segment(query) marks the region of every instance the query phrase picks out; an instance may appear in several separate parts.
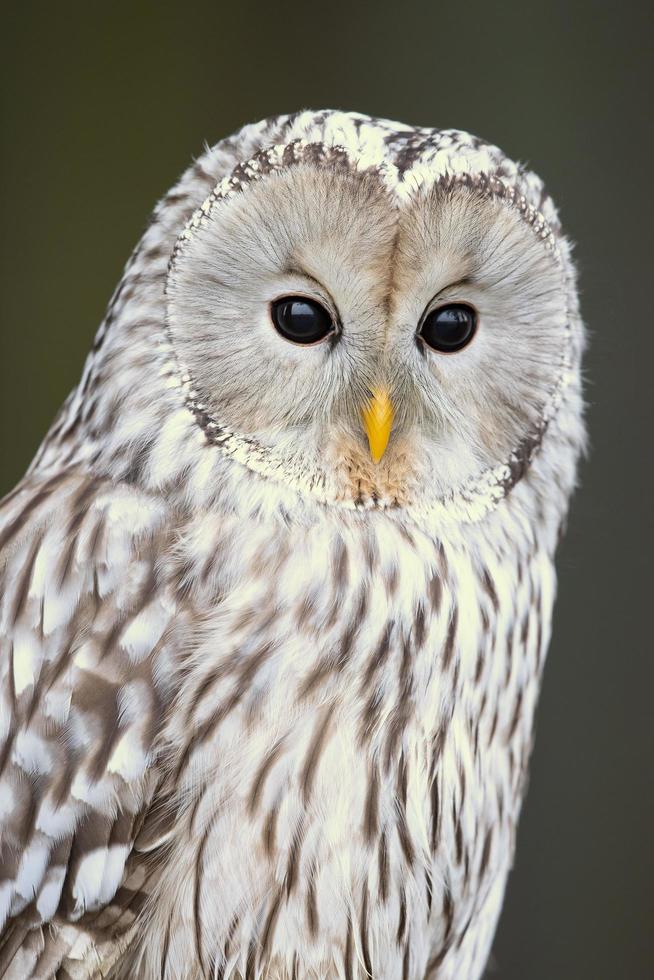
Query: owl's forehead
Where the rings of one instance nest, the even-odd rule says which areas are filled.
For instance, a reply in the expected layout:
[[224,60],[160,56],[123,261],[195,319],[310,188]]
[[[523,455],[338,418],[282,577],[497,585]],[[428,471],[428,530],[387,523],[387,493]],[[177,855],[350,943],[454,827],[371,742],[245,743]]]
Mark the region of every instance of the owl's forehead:
[[[319,233],[322,220],[330,217],[340,220],[344,212],[359,214],[377,203],[376,216],[386,212],[388,222],[397,221],[399,213],[412,208],[415,215],[429,203],[429,190],[468,187],[487,199],[503,201],[534,227],[553,252],[561,235],[557,212],[539,177],[511,159],[497,147],[463,130],[416,127],[354,112],[308,111],[277,117],[247,126],[239,133],[208,151],[188,173],[192,177],[198,165],[206,167],[206,173],[217,172],[218,181],[183,229],[174,248],[175,257],[218,208],[235,197],[256,200],[263,219],[276,224],[305,207],[305,213]],[[367,193],[362,194],[342,178],[348,176],[363,179]],[[296,168],[312,171],[315,180],[298,183]],[[267,193],[256,193],[256,186],[263,182]],[[291,185],[285,198],[283,184]],[[274,175],[282,178],[276,181],[265,180]],[[348,221],[343,219],[343,240]]]

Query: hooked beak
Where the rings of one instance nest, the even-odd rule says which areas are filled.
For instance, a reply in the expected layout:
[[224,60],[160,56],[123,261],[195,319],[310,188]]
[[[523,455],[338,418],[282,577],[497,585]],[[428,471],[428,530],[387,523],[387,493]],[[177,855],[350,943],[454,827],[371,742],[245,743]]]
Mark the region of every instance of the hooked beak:
[[387,447],[393,423],[395,411],[387,388],[381,386],[372,390],[372,396],[362,410],[362,418],[369,444],[371,456],[374,462],[378,463],[382,457]]

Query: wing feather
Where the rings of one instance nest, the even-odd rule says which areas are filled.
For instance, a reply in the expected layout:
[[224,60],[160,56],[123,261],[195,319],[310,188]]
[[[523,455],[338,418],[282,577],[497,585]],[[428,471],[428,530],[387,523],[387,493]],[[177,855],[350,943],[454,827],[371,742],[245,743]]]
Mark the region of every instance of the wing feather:
[[[42,975],[40,963],[62,961],[63,950],[83,941],[82,930],[74,927],[118,899],[140,817],[151,799],[155,778],[153,744],[163,706],[155,672],[155,656],[170,639],[177,610],[160,565],[170,539],[164,507],[132,487],[112,485],[71,471],[46,480],[32,474],[0,506],[0,976]],[[42,925],[55,924],[56,945]]]

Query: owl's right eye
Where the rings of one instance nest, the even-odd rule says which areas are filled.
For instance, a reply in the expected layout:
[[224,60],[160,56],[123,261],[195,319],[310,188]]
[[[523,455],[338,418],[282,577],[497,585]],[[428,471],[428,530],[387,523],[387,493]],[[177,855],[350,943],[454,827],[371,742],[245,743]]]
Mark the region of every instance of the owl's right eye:
[[271,305],[270,311],[273,324],[278,333],[287,340],[293,343],[303,345],[309,345],[317,343],[334,333],[336,328],[331,315],[320,303],[303,296],[287,296],[274,301]]

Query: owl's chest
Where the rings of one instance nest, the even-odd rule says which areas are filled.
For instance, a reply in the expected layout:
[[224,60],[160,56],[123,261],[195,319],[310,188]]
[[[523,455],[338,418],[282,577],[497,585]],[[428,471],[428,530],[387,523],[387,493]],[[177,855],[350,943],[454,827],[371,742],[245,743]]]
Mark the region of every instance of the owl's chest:
[[374,976],[402,977],[405,957],[413,964],[407,976],[423,977],[430,955],[448,956],[466,923],[484,908],[508,864],[531,725],[544,634],[542,624],[547,598],[542,569],[532,562],[510,568],[489,561],[477,568],[470,555],[393,529],[384,537],[338,535],[326,540],[303,540],[289,552],[254,543],[248,573],[209,617],[187,674],[182,729],[168,731],[179,752],[182,810],[177,857],[161,882],[162,897],[175,894],[181,919],[196,920],[199,900],[204,910],[200,933],[215,954],[239,961],[255,941],[263,962],[288,962],[301,950],[304,975],[337,976],[332,964],[359,953],[378,960]]
[[181,663],[176,720],[185,718],[181,731],[170,730],[168,737],[185,741],[190,727],[203,735],[192,740],[192,753],[201,756],[204,745],[220,743],[223,749],[264,732],[267,740],[292,732],[295,745],[311,744],[321,712],[338,719],[339,731],[349,730],[361,754],[380,756],[388,769],[402,750],[404,734],[445,743],[449,718],[468,711],[468,725],[501,716],[537,672],[547,635],[553,595],[553,572],[550,557],[533,548],[497,549],[461,536],[454,541],[435,540],[388,523],[370,527],[324,529],[276,537],[260,533],[237,538],[224,552],[218,581],[197,606],[196,617],[202,626],[187,644],[193,651]]

